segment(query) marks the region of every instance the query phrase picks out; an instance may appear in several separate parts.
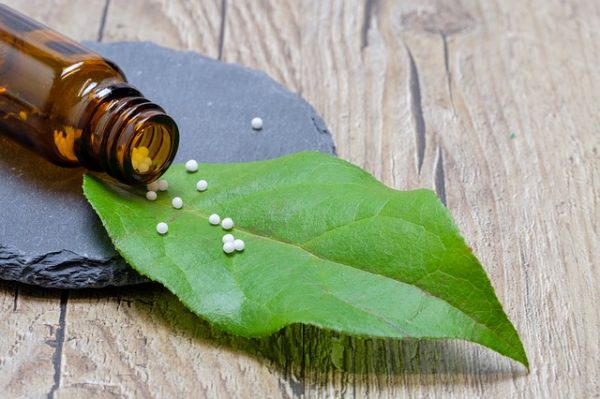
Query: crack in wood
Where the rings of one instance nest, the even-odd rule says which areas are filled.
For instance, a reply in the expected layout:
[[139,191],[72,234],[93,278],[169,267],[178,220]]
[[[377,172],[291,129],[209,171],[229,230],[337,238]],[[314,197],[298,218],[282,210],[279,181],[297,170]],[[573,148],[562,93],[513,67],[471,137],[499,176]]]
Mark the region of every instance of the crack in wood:
[[410,68],[409,79],[409,88],[411,111],[414,121],[415,127],[416,155],[418,175],[420,175],[423,163],[426,146],[426,130],[422,107],[422,101],[418,70],[412,54],[408,46],[406,44],[405,46],[409,59]]
[[221,18],[219,34],[218,45],[218,55],[217,59],[222,61],[225,30],[226,21],[227,5],[227,0],[222,0],[221,3]]
[[98,34],[97,39],[98,42],[102,42],[103,40],[105,28],[107,17],[108,11],[110,4],[110,0],[106,0],[102,13],[100,26]]
[[54,383],[47,396],[48,399],[53,399],[56,391],[59,388],[61,380],[62,362],[62,354],[65,334],[66,316],[67,304],[69,296],[69,290],[65,290],[61,292],[60,301],[60,310],[58,327],[55,334],[55,350],[52,361],[54,369]]
[[449,65],[449,55],[447,37],[446,33],[440,30],[440,35],[442,39],[443,44],[443,48],[444,64],[447,83],[449,94],[450,100],[453,105],[453,95],[451,83],[452,83],[452,78]]
[[442,147],[438,145],[437,150],[435,166],[434,180],[434,184],[435,190],[442,203],[447,206],[446,194],[445,183],[445,176],[443,160],[443,156]]
[[361,48],[360,46],[361,51],[365,49],[369,45],[368,34],[371,27],[371,20],[374,14],[376,14],[379,4],[378,0],[365,0],[365,4],[364,11],[363,20],[361,28]]
[[17,310],[18,301],[19,291],[19,284],[17,284],[16,283],[15,288],[13,303],[13,312],[16,312]]

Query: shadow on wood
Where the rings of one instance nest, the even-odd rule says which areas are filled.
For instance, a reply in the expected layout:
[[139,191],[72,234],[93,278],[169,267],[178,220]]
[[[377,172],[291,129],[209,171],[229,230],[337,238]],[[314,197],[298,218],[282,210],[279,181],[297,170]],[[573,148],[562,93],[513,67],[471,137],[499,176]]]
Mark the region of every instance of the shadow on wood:
[[[232,335],[212,326],[186,309],[175,296],[156,284],[145,284],[141,286],[70,291],[70,304],[76,307],[91,306],[94,302],[108,300],[123,311],[145,320],[144,325],[151,326],[179,339],[192,340],[192,346],[202,352],[212,350],[230,353],[234,356],[245,355],[262,364],[288,382],[294,392],[304,392],[304,385],[307,380],[325,381],[324,375],[336,375],[340,378],[353,379],[359,384],[367,377],[377,376],[391,382],[401,384],[404,376],[418,374],[425,377],[423,383],[441,384],[452,380],[456,383],[455,375],[478,375],[485,380],[507,379],[526,374],[525,370],[507,360],[490,362],[489,351],[473,344],[456,341],[443,341],[393,340],[352,337],[320,329],[312,326],[296,325],[289,326],[268,337],[248,339]],[[20,300],[51,295],[60,291],[22,286]],[[111,325],[115,321],[88,320],[103,325]],[[435,375],[436,379],[427,379],[426,375]],[[6,284],[6,290],[11,289],[12,284]],[[69,341],[69,330],[64,338]],[[67,319],[72,316],[67,313]]]

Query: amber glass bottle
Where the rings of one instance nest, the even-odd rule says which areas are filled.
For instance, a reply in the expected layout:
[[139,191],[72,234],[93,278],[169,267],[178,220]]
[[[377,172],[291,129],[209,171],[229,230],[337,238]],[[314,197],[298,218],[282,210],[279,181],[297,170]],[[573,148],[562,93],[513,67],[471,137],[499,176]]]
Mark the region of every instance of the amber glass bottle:
[[125,76],[116,65],[77,43],[0,4],[0,133],[5,134],[56,164],[64,166],[83,166],[92,170],[105,172],[126,184],[146,183],[156,180],[168,167],[174,158],[178,145],[178,129],[172,118],[167,115],[161,107],[149,101],[137,90],[127,83]]

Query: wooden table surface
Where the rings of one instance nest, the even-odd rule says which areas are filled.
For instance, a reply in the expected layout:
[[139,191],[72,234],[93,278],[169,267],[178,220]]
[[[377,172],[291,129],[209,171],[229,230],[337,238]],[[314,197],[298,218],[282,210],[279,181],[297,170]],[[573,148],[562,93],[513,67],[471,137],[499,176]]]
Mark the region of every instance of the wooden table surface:
[[272,397],[413,397],[600,398],[600,2],[596,0],[436,0],[306,0],[247,1],[243,0],[11,0],[6,3],[78,40],[144,40],[262,69],[313,104],[334,134],[340,157],[360,165],[387,184],[398,189],[433,187],[445,202],[488,273],[507,312],[521,334],[531,365],[531,372],[489,350],[464,342],[387,341],[342,337],[310,327],[294,326],[263,340],[243,340],[221,333],[185,311],[173,296],[159,286],[62,292],[41,289],[5,282],[0,284],[0,299],[3,322],[0,328],[0,391],[3,397],[111,398]]

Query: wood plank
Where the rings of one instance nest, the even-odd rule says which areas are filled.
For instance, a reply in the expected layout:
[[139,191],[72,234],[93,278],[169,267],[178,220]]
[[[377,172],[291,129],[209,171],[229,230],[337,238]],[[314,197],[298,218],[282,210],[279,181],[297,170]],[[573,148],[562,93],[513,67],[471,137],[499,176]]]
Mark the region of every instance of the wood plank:
[[58,396],[68,398],[95,397],[163,397],[167,398],[204,397],[276,397],[281,395],[279,380],[271,374],[270,361],[256,353],[260,344],[234,338],[215,330],[186,310],[174,296],[156,285],[148,285],[121,289],[91,290],[75,292],[70,299],[67,315],[68,322],[63,351],[63,374]]
[[221,23],[221,0],[214,0],[195,2],[184,0],[174,0],[170,1],[162,0],[109,0],[109,4],[103,41],[150,41],[163,46],[184,50],[193,50],[214,58],[218,58]]
[[4,321],[0,327],[0,392],[11,397],[44,397],[52,392],[60,372],[59,364],[61,331],[60,318],[59,293],[9,282],[0,282],[0,315]]
[[45,0],[5,0],[3,3],[48,26],[71,38],[79,41],[86,40],[97,40],[100,30],[103,12],[107,0],[88,0],[84,1],[58,0],[49,1]]

